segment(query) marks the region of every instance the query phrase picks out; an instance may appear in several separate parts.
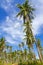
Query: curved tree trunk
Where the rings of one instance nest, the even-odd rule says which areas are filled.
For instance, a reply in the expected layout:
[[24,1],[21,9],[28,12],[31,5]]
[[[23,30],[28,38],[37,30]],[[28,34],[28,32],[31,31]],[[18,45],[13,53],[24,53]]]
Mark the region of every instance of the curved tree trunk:
[[39,47],[37,47],[38,51],[39,58],[42,63],[43,61],[41,60],[43,60],[41,55]]
[[43,61],[43,59],[42,58],[40,49],[37,44],[36,45],[38,52],[39,58],[42,63]]

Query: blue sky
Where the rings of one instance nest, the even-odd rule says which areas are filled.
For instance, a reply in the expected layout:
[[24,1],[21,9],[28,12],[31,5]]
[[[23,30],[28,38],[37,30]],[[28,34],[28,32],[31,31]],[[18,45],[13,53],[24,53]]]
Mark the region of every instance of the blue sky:
[[[20,41],[23,41],[24,34],[23,33],[23,26],[22,28],[23,21],[21,17],[21,19],[19,18],[20,17],[16,18],[16,14],[17,14],[19,10],[16,6],[19,2],[21,4],[26,0],[0,0],[0,37],[5,37],[6,41],[8,44],[13,46],[13,49],[18,49],[18,44],[22,42]],[[43,47],[43,0],[30,0],[30,4],[31,3],[33,7],[35,7],[36,10],[34,16],[35,14],[35,17],[32,24],[33,30],[33,32],[36,37],[41,39],[41,44]]]

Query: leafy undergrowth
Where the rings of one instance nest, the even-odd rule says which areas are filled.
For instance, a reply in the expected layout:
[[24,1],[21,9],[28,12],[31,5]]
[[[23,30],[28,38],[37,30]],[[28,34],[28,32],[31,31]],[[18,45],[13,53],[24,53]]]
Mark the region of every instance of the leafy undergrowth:
[[0,63],[0,65],[13,65],[10,63]]
[[13,63],[8,63],[0,61],[0,65],[43,65],[43,63],[39,62],[21,62],[21,61],[17,64],[18,63],[11,64]]
[[21,62],[17,65],[43,65],[43,63],[39,62],[22,62],[24,63]]
[[0,65],[13,65],[11,63],[7,63],[2,61],[0,61]]

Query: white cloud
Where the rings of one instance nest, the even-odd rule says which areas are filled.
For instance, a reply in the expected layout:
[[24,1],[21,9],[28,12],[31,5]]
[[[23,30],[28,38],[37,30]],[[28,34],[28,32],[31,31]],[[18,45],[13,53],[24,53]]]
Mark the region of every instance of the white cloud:
[[43,4],[43,0],[38,0],[39,2]]
[[6,13],[7,11],[9,15],[10,14],[14,12],[13,9],[14,11],[14,4],[12,4],[13,2],[13,0],[3,0],[0,4],[0,6],[6,10]]
[[14,40],[9,36],[6,35],[5,39],[6,37],[6,42],[11,44],[15,44]]
[[[18,36],[22,40],[23,39],[23,32],[22,29],[21,30],[19,29],[21,27],[21,24],[18,22],[15,21],[15,24],[14,21],[11,20],[9,16],[6,17],[6,20],[5,23],[1,27],[2,28],[3,32],[6,32],[8,34],[7,36],[5,35],[5,38],[6,38],[7,42],[9,41],[9,43],[12,43],[12,44],[16,42],[13,39],[16,39],[17,40]],[[18,41],[16,41],[17,43]],[[10,37],[12,37],[10,38]],[[11,39],[12,39],[12,40]],[[10,40],[11,40],[11,41]],[[12,41],[12,42],[11,42]]]
[[43,14],[39,14],[39,16],[38,14],[34,20],[33,21],[32,27],[33,25],[33,31],[35,35],[38,34],[40,34],[41,33],[40,28],[41,25],[43,25]]

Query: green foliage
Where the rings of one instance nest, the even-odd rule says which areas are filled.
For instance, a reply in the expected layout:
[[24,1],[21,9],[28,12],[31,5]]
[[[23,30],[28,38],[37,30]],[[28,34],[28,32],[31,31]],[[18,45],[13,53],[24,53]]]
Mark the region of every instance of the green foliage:
[[3,65],[3,63],[1,59],[0,61],[0,65]]
[[3,63],[3,60],[0,60],[0,65],[12,65],[11,61],[10,63],[8,63],[4,61]]
[[43,63],[39,62],[33,62],[35,61],[31,62],[21,62],[17,65],[43,65]]

